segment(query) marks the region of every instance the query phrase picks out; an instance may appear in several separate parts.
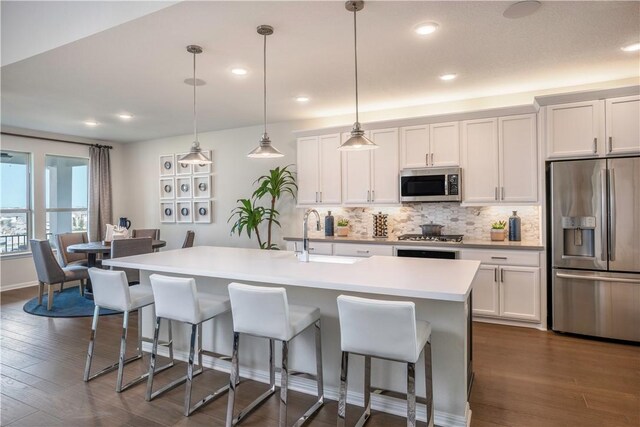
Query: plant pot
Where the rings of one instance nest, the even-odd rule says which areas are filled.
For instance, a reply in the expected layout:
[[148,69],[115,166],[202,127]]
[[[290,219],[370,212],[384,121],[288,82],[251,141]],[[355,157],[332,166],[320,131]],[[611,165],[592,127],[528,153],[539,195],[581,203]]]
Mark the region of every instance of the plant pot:
[[337,226],[336,229],[336,235],[340,237],[347,237],[349,232],[349,227],[347,226]]
[[490,233],[491,239],[491,241],[504,241],[506,237],[506,230],[504,229],[491,229]]

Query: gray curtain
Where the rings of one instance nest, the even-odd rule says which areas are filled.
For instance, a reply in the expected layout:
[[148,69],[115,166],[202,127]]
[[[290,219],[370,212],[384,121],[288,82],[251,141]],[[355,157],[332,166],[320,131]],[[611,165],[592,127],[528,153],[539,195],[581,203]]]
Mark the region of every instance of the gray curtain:
[[106,224],[113,224],[112,219],[112,205],[111,182],[110,158],[109,148],[101,146],[90,146],[90,166],[89,211],[89,241],[99,241],[103,239],[105,231]]

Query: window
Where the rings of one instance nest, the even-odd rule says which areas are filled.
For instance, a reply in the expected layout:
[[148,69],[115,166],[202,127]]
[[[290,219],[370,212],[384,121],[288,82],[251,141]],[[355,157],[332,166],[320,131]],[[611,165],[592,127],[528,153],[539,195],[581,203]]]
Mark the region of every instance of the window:
[[0,153],[0,253],[11,253],[27,251],[31,234],[31,228],[32,218],[30,198],[30,155],[26,153],[3,150]]
[[47,238],[51,238],[57,234],[68,232],[80,232],[87,231],[88,223],[88,159],[84,158],[67,157],[47,155],[45,161],[46,168],[45,175],[46,199],[46,228]]

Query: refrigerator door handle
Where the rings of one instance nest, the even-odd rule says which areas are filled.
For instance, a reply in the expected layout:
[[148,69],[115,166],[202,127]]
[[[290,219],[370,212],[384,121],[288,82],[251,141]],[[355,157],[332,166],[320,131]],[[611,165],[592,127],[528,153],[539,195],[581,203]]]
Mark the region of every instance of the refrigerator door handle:
[[572,279],[594,281],[608,282],[625,283],[640,284],[640,280],[625,278],[617,278],[600,276],[590,275],[589,276],[585,275],[573,274],[561,273],[557,272],[555,277],[567,279]]
[[607,261],[607,218],[607,196],[606,192],[607,186],[607,172],[605,168],[600,171],[601,177],[601,225],[600,229],[601,233],[601,261]]
[[609,169],[608,173],[609,175],[608,183],[609,203],[609,245],[609,261],[615,261],[616,232],[616,205],[615,184],[615,180],[614,169]]

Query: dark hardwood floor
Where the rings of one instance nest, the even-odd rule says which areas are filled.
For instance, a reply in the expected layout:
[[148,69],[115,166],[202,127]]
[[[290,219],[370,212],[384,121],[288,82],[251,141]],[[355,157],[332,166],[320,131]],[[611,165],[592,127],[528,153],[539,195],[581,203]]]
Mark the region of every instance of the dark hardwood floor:
[[[502,426],[640,426],[640,347],[575,338],[535,330],[474,323],[474,352],[475,380],[470,399],[473,427]],[[0,328],[1,426],[224,426],[227,398],[223,397],[187,418],[182,415],[183,386],[149,402],[144,401],[144,385],[139,385],[120,394],[115,393],[115,372],[85,384],[82,379],[91,319],[53,319],[28,315],[21,310],[25,302],[36,295],[36,287],[1,293]],[[100,322],[95,367],[117,359],[121,316],[102,316]],[[277,426],[279,400],[276,395],[241,424],[245,426]],[[228,381],[228,375],[208,370],[194,382],[194,400]],[[320,427],[335,425],[337,404],[330,400],[309,425]],[[245,380],[238,394],[238,407],[244,406],[264,389],[263,384]],[[290,392],[290,422],[297,418],[313,400],[311,396]],[[406,426],[405,418],[376,413],[366,426],[379,427]],[[158,377],[158,381],[166,381],[185,373],[184,364]],[[124,373],[129,378],[145,370],[145,363],[134,362]],[[132,320],[130,351],[135,351],[135,315]],[[355,423],[359,408],[350,408],[349,426]]]

